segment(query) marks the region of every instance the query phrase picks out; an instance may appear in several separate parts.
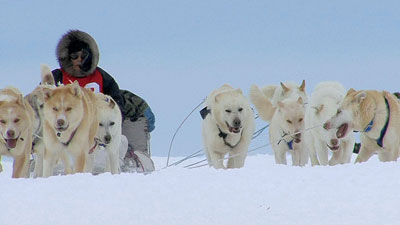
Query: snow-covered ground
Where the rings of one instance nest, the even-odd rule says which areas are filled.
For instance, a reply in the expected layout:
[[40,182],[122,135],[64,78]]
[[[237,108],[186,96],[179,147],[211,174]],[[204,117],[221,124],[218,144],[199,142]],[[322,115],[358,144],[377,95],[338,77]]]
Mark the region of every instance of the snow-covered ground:
[[[164,169],[167,157],[153,157],[158,170],[149,175],[138,174],[102,175],[79,174],[66,176],[57,176],[44,179],[11,179],[11,159],[3,159],[4,172],[0,174],[0,224],[31,225],[44,224],[54,225],[88,224],[162,224],[183,225],[192,224],[207,225],[216,224],[220,225],[245,224],[333,224],[363,224],[400,224],[400,214],[397,206],[400,202],[400,166],[399,162],[381,163],[375,156],[365,163],[341,165],[330,167],[312,167],[308,165],[302,168],[275,164],[273,156],[266,154],[248,156],[244,169],[216,170],[207,166],[194,169],[182,168],[186,165],[202,159],[195,158],[176,166]],[[179,158],[171,158],[169,163],[174,162]]]

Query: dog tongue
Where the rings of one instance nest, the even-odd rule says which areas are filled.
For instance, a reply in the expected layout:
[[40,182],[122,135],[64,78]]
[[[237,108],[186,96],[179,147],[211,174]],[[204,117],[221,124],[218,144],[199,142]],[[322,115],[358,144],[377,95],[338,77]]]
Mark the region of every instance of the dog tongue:
[[6,139],[7,144],[8,148],[15,148],[16,147],[17,139]]

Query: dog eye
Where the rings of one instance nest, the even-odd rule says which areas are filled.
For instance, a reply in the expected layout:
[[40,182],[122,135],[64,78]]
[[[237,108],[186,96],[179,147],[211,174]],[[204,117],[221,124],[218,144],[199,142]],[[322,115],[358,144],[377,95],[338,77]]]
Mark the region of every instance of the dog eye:
[[303,118],[301,118],[300,117],[299,122],[302,122],[303,120]]
[[20,120],[21,119],[17,118],[14,120],[14,123],[18,123]]
[[4,120],[0,120],[0,123],[5,124],[6,124],[6,121]]
[[224,111],[228,112],[226,113],[231,113],[232,111],[228,109]]
[[55,107],[53,107],[53,111],[58,112],[58,109]]
[[243,108],[239,108],[238,111],[241,112],[243,111]]
[[113,126],[115,123],[116,122],[110,122],[110,126]]
[[68,112],[72,110],[72,108],[71,107],[67,107],[66,110]]
[[103,124],[101,123],[99,123],[99,126],[103,126]]
[[287,120],[286,119],[287,123],[291,124],[293,122],[291,120]]
[[337,115],[339,115],[342,111],[343,110],[339,109],[337,111]]
[[44,106],[44,104],[40,104],[39,108],[40,107],[41,110]]

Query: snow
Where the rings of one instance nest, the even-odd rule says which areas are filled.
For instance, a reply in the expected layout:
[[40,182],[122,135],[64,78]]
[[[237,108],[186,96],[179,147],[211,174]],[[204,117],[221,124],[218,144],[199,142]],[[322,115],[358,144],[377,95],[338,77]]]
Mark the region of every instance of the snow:
[[[79,174],[36,179],[11,179],[11,159],[3,159],[4,172],[0,174],[0,190],[1,208],[0,224],[56,224],[60,225],[81,224],[205,224],[297,224],[398,224],[400,217],[396,206],[400,201],[398,193],[400,171],[398,162],[381,163],[375,156],[365,163],[340,165],[331,167],[325,166],[312,167],[308,165],[302,168],[275,164],[273,156],[268,154],[249,155],[244,168],[228,170],[216,170],[207,166],[193,169],[184,168],[185,165],[202,160],[202,158],[191,159],[179,165],[165,168],[167,157],[154,157],[157,170],[149,175],[139,174],[101,175]],[[170,163],[178,160],[180,158],[171,158]]]

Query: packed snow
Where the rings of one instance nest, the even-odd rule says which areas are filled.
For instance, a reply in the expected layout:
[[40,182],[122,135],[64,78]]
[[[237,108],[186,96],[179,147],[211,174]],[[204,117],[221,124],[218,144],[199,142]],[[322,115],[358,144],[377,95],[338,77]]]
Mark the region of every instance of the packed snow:
[[[273,155],[267,154],[248,155],[244,169],[218,170],[206,166],[190,169],[184,166],[201,161],[201,157],[190,159],[178,165],[165,168],[167,157],[153,157],[157,170],[149,175],[128,173],[118,175],[104,174],[94,176],[90,174],[80,174],[34,179],[11,179],[12,163],[9,158],[3,158],[4,171],[0,175],[1,190],[0,194],[1,204],[0,224],[56,224],[60,225],[83,224],[171,224],[175,225],[180,224],[230,224],[333,224],[399,224],[400,215],[397,208],[400,198],[398,192],[400,171],[398,162],[381,163],[375,155],[367,163],[312,167],[308,165],[302,168],[275,164]],[[170,158],[171,164],[181,158]]]

